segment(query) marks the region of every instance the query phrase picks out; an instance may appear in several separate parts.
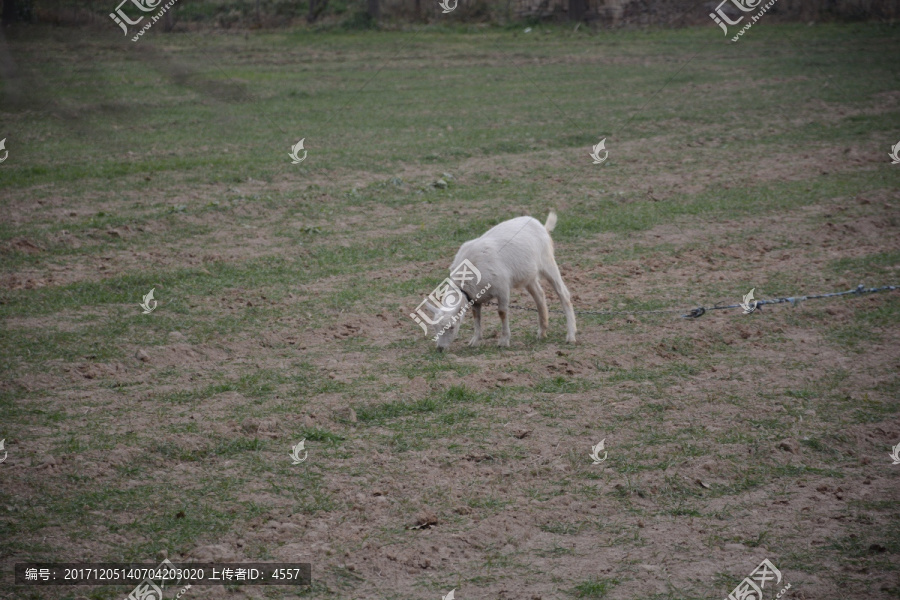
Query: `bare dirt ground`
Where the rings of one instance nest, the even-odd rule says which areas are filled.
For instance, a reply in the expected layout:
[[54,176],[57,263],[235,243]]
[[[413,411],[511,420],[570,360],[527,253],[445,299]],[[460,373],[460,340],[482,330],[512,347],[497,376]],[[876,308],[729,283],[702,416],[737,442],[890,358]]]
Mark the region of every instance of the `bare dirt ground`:
[[[236,524],[234,534],[168,557],[172,560],[216,562],[249,560],[252,549],[266,547],[271,560],[314,563],[316,579],[355,598],[414,597],[419,584],[437,573],[456,572],[462,580],[478,577],[479,598],[555,598],[586,573],[620,582],[608,597],[637,598],[710,587],[719,574],[743,575],[778,549],[790,550],[781,560],[796,599],[835,597],[834,572],[865,586],[877,598],[898,587],[897,570],[865,567],[864,579],[837,556],[816,553],[836,540],[860,540],[862,555],[877,556],[886,551],[876,532],[892,526],[892,511],[858,513],[859,506],[890,501],[898,492],[887,452],[900,438],[898,420],[854,423],[835,431],[821,423],[819,412],[850,414],[896,380],[898,331],[890,327],[852,350],[831,344],[813,322],[832,328],[852,327],[857,314],[882,309],[891,298],[883,295],[766,308],[754,314],[712,313],[694,322],[673,318],[619,316],[605,323],[581,317],[578,345],[560,344],[561,319],[549,343],[533,341],[534,313],[513,313],[513,348],[504,352],[460,350],[445,359],[454,369],[437,377],[403,376],[393,351],[348,351],[350,341],[385,349],[410,338],[409,306],[373,314],[363,308],[335,313],[327,326],[299,316],[266,325],[254,338],[193,342],[177,331],[138,358],[113,362],[59,361],[47,372],[22,375],[12,382],[27,391],[58,390],[38,399],[43,410],[64,412],[78,425],[98,414],[119,416],[104,427],[110,437],[155,429],[160,417],[149,402],[163,393],[201,385],[210,373],[232,380],[253,369],[290,370],[295,352],[316,349],[309,361],[321,378],[373,390],[349,403],[359,409],[375,403],[410,402],[460,386],[487,396],[498,388],[537,390],[549,380],[577,381],[577,389],[524,395],[521,401],[480,406],[471,438],[465,428],[399,455],[379,442],[393,430],[348,421],[346,394],[326,393],[278,417],[226,419],[250,399],[235,391],[216,394],[165,423],[200,425],[193,433],[162,433],[156,442],[188,452],[205,449],[208,437],[251,435],[274,442],[283,454],[302,428],[321,428],[344,435],[346,457],[328,456],[319,483],[340,509],[300,514],[291,498],[272,494],[269,484],[246,479],[235,500],[265,507],[261,515]],[[898,249],[897,191],[880,190],[863,202],[830,201],[775,215],[696,225],[664,225],[630,237],[630,245],[648,250],[642,258],[578,269],[566,243],[556,250],[577,307],[610,308],[610,298],[641,295],[647,289],[669,290],[672,305],[694,306],[689,288],[708,289],[724,278],[764,282],[771,273],[791,282],[835,259]],[[31,451],[45,460],[10,460],[9,472],[34,471],[64,487],[67,474],[106,482],[143,451],[117,443],[99,460],[57,453],[35,428]],[[42,531],[47,544],[68,548],[71,556],[93,560],[122,538],[101,529],[94,536],[72,543],[64,531]],[[215,464],[179,462],[162,467],[184,494],[197,493],[190,484],[213,469],[230,469],[233,459]],[[264,299],[248,288],[206,301],[224,311],[239,311]],[[52,326],[64,331],[79,327],[49,318],[8,319],[8,328],[29,330]],[[739,463],[768,465],[741,494],[710,493],[741,484],[748,468]],[[116,388],[140,389],[163,370],[180,372],[166,384],[125,398]],[[601,235],[588,242],[600,258],[622,243],[617,235]],[[631,472],[621,451],[646,454],[654,467]],[[609,464],[592,465],[587,453],[602,437],[610,454]],[[789,557],[816,556],[816,573],[791,571]],[[841,439],[837,458],[803,441]],[[828,290],[851,289],[857,282],[848,275],[826,278]],[[91,508],[97,523],[122,521],[116,512]],[[753,230],[754,257],[748,261],[745,243],[728,241]],[[191,597],[219,597],[222,589],[194,587]],[[689,370],[687,376],[657,378],[672,364]],[[750,430],[777,422],[776,432],[757,438]],[[338,279],[315,286],[322,292],[348,285]],[[783,390],[812,389],[811,396],[787,397]],[[226,260],[242,259],[243,249],[232,248]],[[486,320],[496,336],[496,316],[488,310]],[[38,492],[18,484],[15,497]],[[835,385],[823,385],[836,372],[844,373]],[[431,352],[425,341],[416,344],[415,353]],[[250,598],[259,595],[255,588],[241,588]],[[795,477],[771,476],[772,472],[798,473]],[[616,380],[616,372],[641,374]],[[391,270],[369,276],[396,277]],[[65,422],[53,434],[66,434]]]

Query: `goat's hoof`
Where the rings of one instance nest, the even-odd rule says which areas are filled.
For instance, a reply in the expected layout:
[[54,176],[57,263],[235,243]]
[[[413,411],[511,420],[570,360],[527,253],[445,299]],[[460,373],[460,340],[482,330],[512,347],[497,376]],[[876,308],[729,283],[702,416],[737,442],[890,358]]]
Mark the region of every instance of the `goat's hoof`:
[[473,338],[468,342],[468,346],[472,347],[476,347],[481,345],[482,338]]
[[510,346],[510,342],[509,338],[504,339],[502,337],[498,342],[498,346],[501,347],[508,347]]
[[567,337],[566,342],[571,344],[575,344],[576,342],[576,341],[575,337]]

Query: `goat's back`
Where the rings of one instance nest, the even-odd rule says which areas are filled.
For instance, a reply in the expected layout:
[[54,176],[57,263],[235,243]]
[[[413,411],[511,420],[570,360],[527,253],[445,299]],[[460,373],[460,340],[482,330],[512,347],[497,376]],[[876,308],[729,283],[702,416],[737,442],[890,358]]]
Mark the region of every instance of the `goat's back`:
[[[543,225],[533,217],[523,216],[505,221],[493,227],[480,237],[464,243],[460,248],[451,267],[451,273],[466,258],[482,273],[482,279],[488,282],[507,280],[514,288],[535,279],[542,269],[543,264],[548,258],[553,261],[552,239]],[[484,287],[483,282],[476,287]],[[466,289],[470,294],[474,290]]]

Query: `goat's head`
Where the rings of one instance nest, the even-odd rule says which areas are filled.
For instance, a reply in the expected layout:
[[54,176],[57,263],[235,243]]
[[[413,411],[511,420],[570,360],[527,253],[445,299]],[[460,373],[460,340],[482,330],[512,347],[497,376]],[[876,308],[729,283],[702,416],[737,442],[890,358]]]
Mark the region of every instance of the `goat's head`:
[[437,349],[442,352],[448,349],[458,334],[461,322],[468,306],[464,302],[453,308],[438,308],[432,307],[432,314],[433,318],[432,333],[436,337]]

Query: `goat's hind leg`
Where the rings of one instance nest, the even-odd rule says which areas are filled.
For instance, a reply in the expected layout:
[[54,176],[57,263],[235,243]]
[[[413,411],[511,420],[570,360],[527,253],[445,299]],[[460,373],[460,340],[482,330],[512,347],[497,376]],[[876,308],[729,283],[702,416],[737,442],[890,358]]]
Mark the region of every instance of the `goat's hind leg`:
[[543,339],[549,328],[549,317],[547,304],[545,295],[538,279],[536,278],[525,287],[533,298],[536,304],[539,315],[538,333],[537,335],[538,339]]
[[562,279],[558,268],[554,261],[548,265],[542,274],[547,279],[554,289],[562,304],[566,316],[567,326],[567,334],[566,341],[569,343],[575,343],[576,325],[574,310],[571,301],[570,294]]

